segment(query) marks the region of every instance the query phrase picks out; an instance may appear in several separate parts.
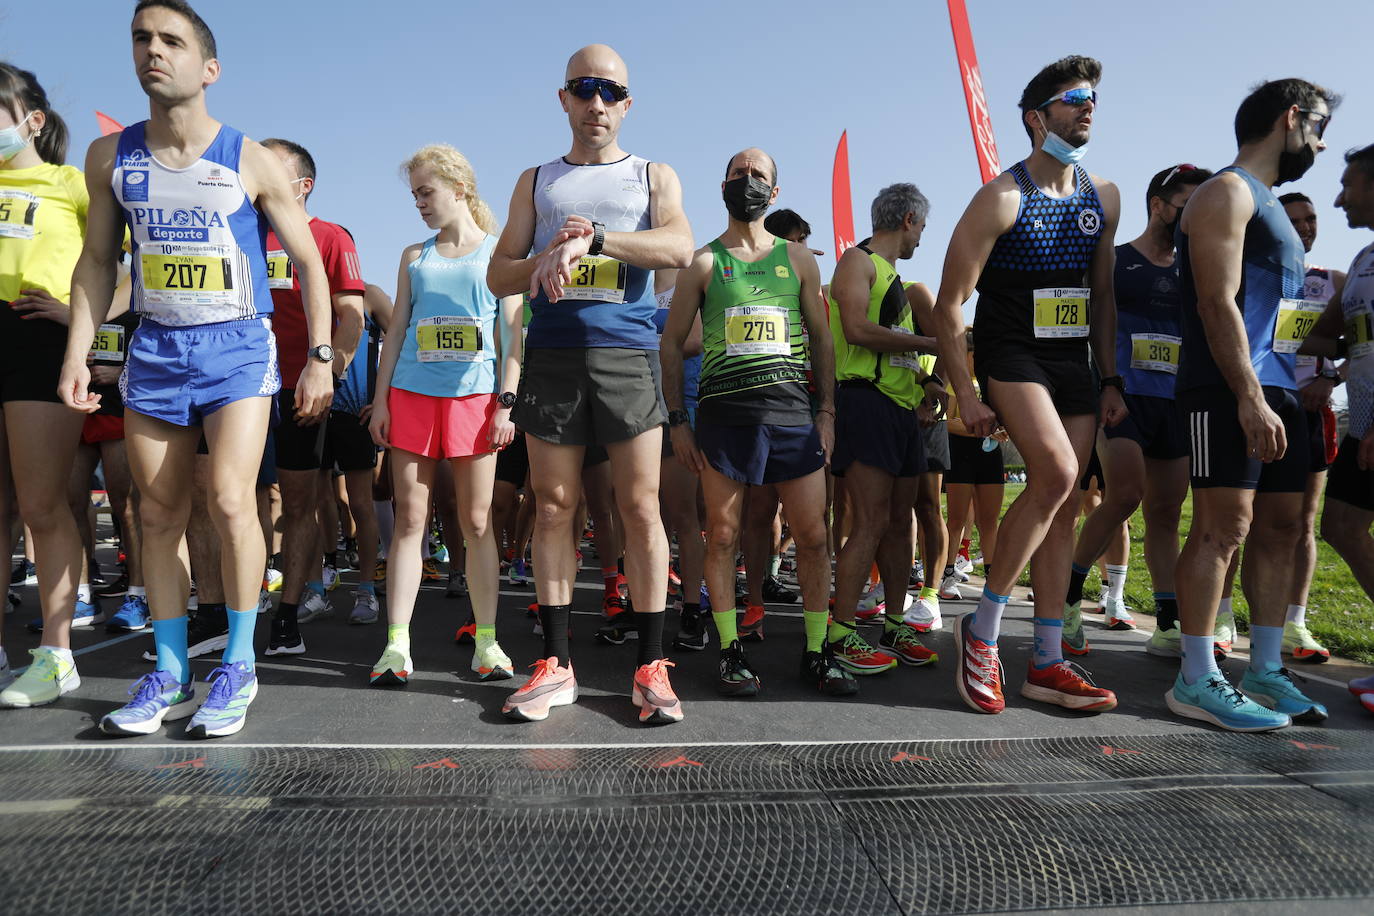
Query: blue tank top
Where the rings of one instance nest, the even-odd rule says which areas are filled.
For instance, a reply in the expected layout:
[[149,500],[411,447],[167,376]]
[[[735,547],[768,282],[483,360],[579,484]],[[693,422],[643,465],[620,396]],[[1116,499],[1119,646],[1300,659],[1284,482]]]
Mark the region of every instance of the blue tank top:
[[[1254,201],[1254,212],[1245,229],[1243,252],[1243,275],[1235,301],[1244,321],[1251,363],[1261,385],[1295,390],[1295,352],[1322,309],[1321,303],[1303,303],[1304,253],[1302,242],[1272,190],[1240,167],[1230,166],[1217,173],[1231,172],[1246,181]],[[1187,234],[1178,230],[1178,264],[1180,272],[1183,355],[1178,376],[1177,390],[1227,384],[1212,356],[1198,310]]]
[[245,135],[225,124],[200,158],[185,169],[171,169],[156,160],[146,146],[146,120],[125,129],[120,135],[112,175],[112,189],[122,209],[131,236],[132,311],[165,326],[191,326],[267,316],[274,310],[267,282],[266,239],[270,226],[248,197],[238,169]]
[[1132,245],[1128,243],[1117,246],[1114,285],[1117,313],[1116,366],[1125,383],[1125,391],[1133,395],[1173,399],[1181,349],[1181,339],[1178,266],[1160,267],[1154,264]]
[[[531,317],[526,344],[530,348],[618,347],[657,350],[658,338],[654,323],[655,303],[651,271],[602,256],[582,259],[574,268],[573,277],[559,302],[551,304],[542,292],[530,301]],[[561,158],[536,168],[532,192],[536,216],[533,253],[541,252],[570,215],[577,214],[604,224],[608,232],[642,231],[651,227],[649,163],[640,157],[630,156],[612,164],[574,165]]]
[[[695,410],[698,404],[699,381],[703,358],[703,353],[695,356],[683,358],[683,369],[684,409]],[[666,324],[674,288],[670,288],[655,295],[657,307],[653,319],[657,334],[661,336]]]
[[364,323],[354,357],[344,375],[336,387],[331,409],[358,416],[365,405],[371,401],[374,390],[377,353],[375,328],[370,317]]
[[435,249],[435,238],[425,242],[419,257],[408,266],[410,285],[410,317],[392,382],[393,387],[433,397],[460,397],[496,391],[495,341],[498,301],[487,285],[486,274],[496,237],[488,235],[472,253],[456,259],[440,256]]

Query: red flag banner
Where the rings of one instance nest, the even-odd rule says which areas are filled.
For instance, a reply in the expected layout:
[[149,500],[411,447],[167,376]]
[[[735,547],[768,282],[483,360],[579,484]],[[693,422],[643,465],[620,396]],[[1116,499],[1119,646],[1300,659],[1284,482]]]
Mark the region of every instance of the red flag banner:
[[835,245],[835,256],[837,263],[842,254],[856,243],[852,206],[847,145],[847,131],[843,131],[838,144],[834,161],[832,180],[832,216]]
[[974,143],[982,180],[984,184],[1000,174],[1001,170],[992,126],[964,0],[948,0],[953,37],[969,114]]
[[115,133],[121,132],[124,128],[121,124],[100,111],[96,111],[95,114],[102,136],[106,136]]

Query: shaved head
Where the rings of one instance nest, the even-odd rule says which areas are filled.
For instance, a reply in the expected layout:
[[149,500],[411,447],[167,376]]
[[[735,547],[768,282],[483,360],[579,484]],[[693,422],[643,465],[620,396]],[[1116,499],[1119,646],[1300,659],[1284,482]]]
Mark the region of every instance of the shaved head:
[[739,152],[732,157],[727,165],[726,179],[729,179],[738,167],[746,168],[761,162],[766,162],[768,167],[769,179],[772,184],[777,184],[777,166],[771,155],[759,148],[749,148]]
[[599,77],[612,80],[628,87],[628,72],[624,61],[615,50],[605,44],[593,44],[582,48],[573,54],[568,62],[565,73],[565,80],[583,77]]

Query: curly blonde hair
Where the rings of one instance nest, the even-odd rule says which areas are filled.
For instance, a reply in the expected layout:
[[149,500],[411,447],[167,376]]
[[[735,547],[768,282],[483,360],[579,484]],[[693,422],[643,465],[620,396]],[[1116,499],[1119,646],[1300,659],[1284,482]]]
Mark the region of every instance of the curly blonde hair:
[[407,178],[414,169],[425,166],[433,170],[437,177],[456,190],[461,185],[472,217],[479,227],[489,234],[496,234],[497,224],[493,212],[478,194],[475,173],[469,160],[456,148],[447,144],[432,144],[421,148],[404,162],[401,167],[402,176]]

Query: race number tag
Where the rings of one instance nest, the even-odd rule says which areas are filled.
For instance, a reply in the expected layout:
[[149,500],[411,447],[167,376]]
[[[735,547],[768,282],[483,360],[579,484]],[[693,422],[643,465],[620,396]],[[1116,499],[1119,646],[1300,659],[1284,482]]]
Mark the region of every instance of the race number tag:
[[791,355],[791,349],[787,308],[774,306],[741,306],[725,309],[726,352],[728,356],[771,355]]
[[123,362],[125,346],[125,328],[117,324],[103,324],[95,334],[88,356],[89,359],[97,362],[118,363]]
[[416,326],[416,338],[419,362],[472,362],[484,359],[484,353],[480,319],[466,316],[436,316],[419,320]]
[[[920,354],[913,350],[888,354],[888,362],[890,366],[915,372],[921,372]],[[901,327],[893,326],[888,329],[900,333],[914,336],[914,331]]]
[[292,261],[283,249],[267,251],[267,277],[269,289],[277,289],[288,290],[293,289],[294,271]]
[[203,305],[218,306],[235,304],[238,298],[234,285],[230,246],[206,244],[162,244],[140,253],[141,281],[147,303],[163,305]]
[[1085,338],[1089,335],[1089,312],[1090,288],[1043,288],[1033,290],[1034,318],[1034,334],[1036,338],[1060,339]]
[[16,189],[0,189],[0,237],[31,240],[35,237],[35,220],[40,198],[28,192]]
[[1314,327],[1324,307],[1324,303],[1297,299],[1281,299],[1274,332],[1273,351],[1282,354],[1295,354]]
[[1348,356],[1352,359],[1359,359],[1374,355],[1374,313],[1369,305],[1363,304],[1350,309],[1345,316],[1345,336],[1348,346]]
[[1174,375],[1178,373],[1181,350],[1181,337],[1154,333],[1138,333],[1132,335],[1131,368],[1136,369],[1169,373]]
[[624,302],[628,272],[628,265],[615,259],[603,256],[583,256],[573,267],[571,280],[565,285],[562,299],[602,301],[619,304]]

